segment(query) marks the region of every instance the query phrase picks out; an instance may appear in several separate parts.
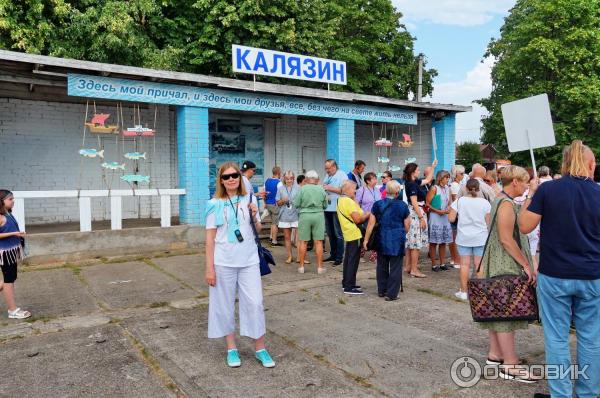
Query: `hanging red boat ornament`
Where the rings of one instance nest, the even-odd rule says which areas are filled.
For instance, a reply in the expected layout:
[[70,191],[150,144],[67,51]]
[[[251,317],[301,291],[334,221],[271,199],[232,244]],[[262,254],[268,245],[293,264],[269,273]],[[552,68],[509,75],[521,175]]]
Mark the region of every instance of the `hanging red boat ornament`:
[[414,143],[414,142],[409,134],[402,134],[403,138],[403,141],[399,141],[399,147],[406,148],[407,148],[411,147]]
[[90,122],[86,122],[84,126],[88,127],[91,133],[102,134],[114,134],[118,133],[118,125],[105,125],[106,120],[110,117],[110,114],[95,114],[92,118]]

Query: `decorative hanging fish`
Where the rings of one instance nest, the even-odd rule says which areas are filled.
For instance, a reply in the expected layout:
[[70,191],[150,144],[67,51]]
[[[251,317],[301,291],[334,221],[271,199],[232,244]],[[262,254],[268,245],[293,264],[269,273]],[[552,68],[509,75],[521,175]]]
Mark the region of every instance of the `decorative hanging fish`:
[[389,171],[394,172],[400,171],[403,169],[399,166],[393,165],[388,168]]
[[390,161],[391,160],[387,157],[378,157],[377,160],[379,163],[389,163]]
[[79,154],[85,157],[91,158],[100,157],[100,158],[104,158],[104,150],[99,151],[95,149],[79,149]]
[[150,181],[150,176],[146,176],[131,174],[127,174],[129,175],[124,175],[119,178],[122,180],[130,183],[133,182],[142,182],[149,183]]
[[120,164],[117,162],[105,162],[101,164],[101,167],[106,168],[104,169],[116,170],[118,169],[125,170],[125,164]]
[[134,152],[129,152],[124,155],[125,158],[132,160],[146,159],[146,153]]
[[404,164],[405,162],[405,166],[406,165],[410,163],[414,163],[416,162],[416,158],[414,157],[409,158],[405,159]]

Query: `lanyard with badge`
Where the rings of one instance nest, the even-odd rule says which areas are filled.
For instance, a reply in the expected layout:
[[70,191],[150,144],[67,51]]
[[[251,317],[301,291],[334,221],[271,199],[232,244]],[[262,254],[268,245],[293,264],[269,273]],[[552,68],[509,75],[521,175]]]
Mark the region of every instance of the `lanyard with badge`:
[[237,203],[236,201],[236,206],[234,206],[233,202],[229,196],[228,195],[228,199],[233,211],[234,211],[235,217],[235,225],[236,229],[234,231],[235,236],[239,243],[244,241],[244,239],[239,228],[238,214],[239,208],[239,202],[240,204],[239,197]]
[[291,192],[289,191],[286,185],[284,185],[284,188],[287,194],[288,201],[286,204],[286,206],[288,209],[292,207],[291,201],[293,200],[293,198],[291,194],[294,192],[293,186]]

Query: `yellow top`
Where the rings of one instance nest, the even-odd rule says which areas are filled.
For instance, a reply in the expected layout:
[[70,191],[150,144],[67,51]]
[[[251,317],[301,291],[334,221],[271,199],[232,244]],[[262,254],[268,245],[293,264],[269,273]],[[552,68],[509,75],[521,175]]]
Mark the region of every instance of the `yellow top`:
[[357,212],[362,216],[363,211],[358,204],[352,199],[348,197],[340,197],[337,204],[337,213],[341,227],[344,240],[347,242],[361,239],[362,235],[361,231],[353,221],[351,214]]

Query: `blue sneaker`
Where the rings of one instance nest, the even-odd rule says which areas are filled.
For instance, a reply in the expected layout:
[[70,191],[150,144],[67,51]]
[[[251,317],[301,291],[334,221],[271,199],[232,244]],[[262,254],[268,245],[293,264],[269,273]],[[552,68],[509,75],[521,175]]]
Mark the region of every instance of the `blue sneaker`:
[[241,365],[241,360],[237,349],[232,349],[227,351],[227,365],[230,367],[240,367]]
[[274,362],[269,354],[266,349],[263,349],[259,351],[256,351],[255,355],[257,360],[258,360],[262,363],[263,367],[270,368],[276,367],[275,366],[275,362]]

